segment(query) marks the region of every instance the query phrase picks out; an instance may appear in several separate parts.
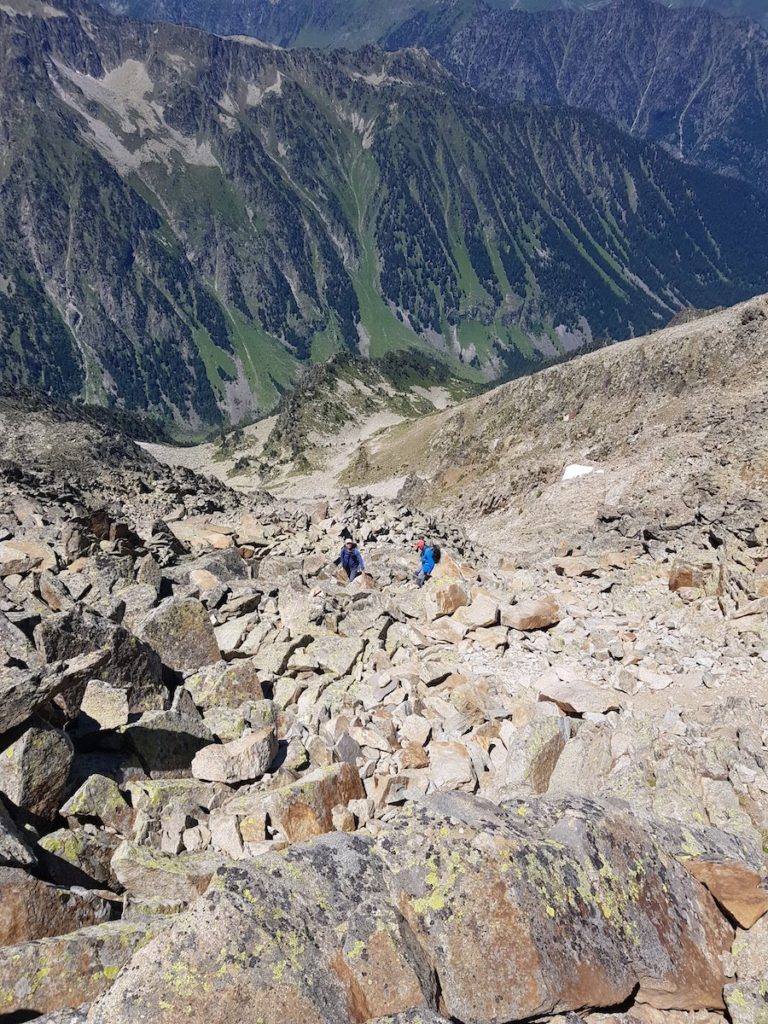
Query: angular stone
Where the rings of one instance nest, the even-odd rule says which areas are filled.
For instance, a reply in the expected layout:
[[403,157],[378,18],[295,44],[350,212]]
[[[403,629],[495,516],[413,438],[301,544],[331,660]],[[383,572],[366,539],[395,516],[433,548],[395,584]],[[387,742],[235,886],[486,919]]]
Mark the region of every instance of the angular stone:
[[107,659],[103,652],[94,652],[77,657],[66,663],[51,666],[41,672],[31,672],[18,668],[0,667],[0,734],[13,728],[32,716],[41,707],[59,695],[76,688],[81,693],[84,680],[104,667]]
[[27,844],[20,831],[7,813],[4,805],[0,799],[0,866],[28,868],[34,867],[37,863],[37,858]]
[[223,744],[215,744],[202,748],[194,757],[191,768],[193,777],[210,782],[220,782],[231,785],[258,779],[268,771],[277,753],[277,741],[274,727],[268,726],[255,732],[249,733],[237,740]]
[[265,794],[264,805],[273,823],[290,843],[300,842],[333,830],[332,811],[337,804],[348,804],[350,800],[363,798],[365,794],[357,769],[348,764],[342,763],[323,769],[318,769],[307,774],[298,782]]
[[146,770],[153,779],[189,776],[193,759],[199,750],[213,742],[213,737],[199,715],[180,714],[172,710],[159,712],[148,712],[125,728],[124,733]]
[[111,730],[119,728],[128,723],[131,712],[131,701],[129,691],[124,689],[116,688],[98,678],[87,682],[80,704],[80,711],[82,718],[78,721],[78,725],[94,725],[103,730]]
[[60,812],[63,817],[81,822],[96,821],[126,836],[132,832],[135,816],[135,812],[125,799],[114,781],[102,775],[93,774],[85,782],[62,807]]
[[552,672],[548,672],[538,682],[539,700],[556,704],[565,714],[604,713],[613,710],[621,710],[623,701],[616,692],[607,688],[604,689],[581,681],[574,682],[561,680]]
[[[54,1014],[66,1008],[79,1007],[95,1000],[109,989],[122,968],[140,947],[161,930],[164,922],[131,922],[115,921],[82,928],[68,934],[0,948],[0,1012],[13,1014],[21,1011]],[[59,1017],[56,1024],[70,1024],[73,1020],[79,1022],[86,1019],[70,1012]]]
[[471,757],[467,749],[461,742],[432,742],[428,748],[430,769],[430,777],[433,787],[438,790],[453,790],[473,782],[474,774]]
[[496,806],[461,793],[436,795],[415,806],[408,822],[381,835],[377,843],[392,899],[401,910],[438,975],[446,1016],[463,1021],[510,1021],[593,1006],[614,1006],[637,990],[636,999],[661,1009],[701,1009],[722,1007],[723,968],[720,959],[733,934],[708,893],[649,837],[649,828],[628,811],[591,801],[546,801],[539,799]]
[[130,690],[133,696],[131,710],[138,709],[143,696],[150,700],[162,688],[162,669],[160,659],[152,649],[123,627],[93,612],[77,609],[45,618],[35,629],[35,640],[40,653],[47,662],[70,660],[80,655],[104,650],[109,657],[100,673],[93,672],[92,676],[98,675],[116,687]]
[[190,692],[196,705],[200,708],[222,707],[240,707],[245,701],[263,699],[264,695],[257,670],[251,660],[240,660],[230,663],[220,661],[204,668],[186,678],[185,685]]
[[74,754],[72,743],[64,733],[45,725],[31,727],[0,753],[0,791],[17,807],[30,817],[52,821],[56,817],[66,785]]
[[472,600],[471,604],[465,607],[461,607],[454,613],[454,617],[457,621],[466,625],[471,629],[493,627],[499,622],[499,606],[497,602],[485,594],[480,594]]
[[[371,839],[336,832],[308,846],[262,858],[258,866],[242,862],[219,873],[207,894],[164,935],[140,951],[109,993],[92,1009],[91,1024],[177,1023],[190,1017],[214,1021],[264,1021],[273,1024],[338,1024],[363,1021],[433,1003],[436,995],[432,973],[420,949],[402,931],[402,917],[388,902],[381,873],[371,854]],[[167,984],[156,964],[172,964],[178,984]],[[258,955],[243,955],[243,951],[258,950]]]
[[111,859],[121,839],[113,833],[103,831],[87,831],[83,828],[76,827],[57,830],[43,837],[39,842],[41,858],[47,877],[56,884],[62,886],[110,889],[114,891],[117,887],[116,880],[111,870]]
[[213,875],[222,862],[221,856],[210,851],[203,853],[191,853],[169,856],[124,840],[112,857],[112,871],[123,887],[133,896],[190,902],[205,891]]
[[207,609],[195,598],[170,597],[165,600],[145,617],[137,628],[137,635],[158,653],[164,664],[175,671],[195,671],[220,660],[221,655]]
[[359,638],[331,637],[323,637],[312,642],[307,648],[305,654],[316,659],[318,665],[325,671],[339,677],[348,675],[364,649],[366,643]]
[[764,876],[742,863],[730,861],[713,862],[701,859],[692,859],[685,862],[685,866],[693,876],[705,885],[719,903],[737,922],[743,928],[750,928],[768,912],[768,885]]
[[567,718],[547,716],[537,718],[521,728],[513,731],[506,736],[507,754],[497,774],[496,784],[521,793],[540,794],[546,792],[554,770],[570,736],[571,724]]
[[11,945],[45,937],[59,935],[108,920],[111,913],[110,905],[104,900],[84,890],[74,891],[51,885],[31,876],[21,869],[0,867],[0,946]]
[[560,621],[561,615],[558,600],[552,595],[538,599],[528,599],[502,609],[501,618],[502,625],[508,626],[519,631],[532,631],[550,628]]
[[0,666],[12,661],[32,668],[36,658],[36,653],[34,647],[20,629],[10,621],[4,613],[0,611]]
[[470,600],[467,588],[461,583],[455,580],[448,579],[438,582],[430,590],[426,597],[425,601],[428,618],[432,620],[440,616],[450,616],[460,608],[468,605]]

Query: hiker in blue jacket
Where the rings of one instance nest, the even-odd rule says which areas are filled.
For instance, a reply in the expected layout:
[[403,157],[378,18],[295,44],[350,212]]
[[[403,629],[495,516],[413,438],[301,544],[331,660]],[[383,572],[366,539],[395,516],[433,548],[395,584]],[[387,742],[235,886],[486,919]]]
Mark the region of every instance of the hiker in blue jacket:
[[349,537],[342,548],[340,558],[341,564],[350,582],[354,581],[356,578],[364,573],[365,568],[362,556],[357,546],[353,540]]
[[421,565],[415,577],[418,587],[423,587],[433,572],[436,564],[433,550],[431,545],[427,545],[423,537],[418,539],[416,545],[416,549],[419,553]]

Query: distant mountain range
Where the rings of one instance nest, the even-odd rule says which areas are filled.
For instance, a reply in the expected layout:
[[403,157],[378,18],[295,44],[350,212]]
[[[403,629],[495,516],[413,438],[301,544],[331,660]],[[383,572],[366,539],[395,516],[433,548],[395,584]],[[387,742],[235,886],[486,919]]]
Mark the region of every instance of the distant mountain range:
[[[247,34],[284,46],[354,47],[377,42],[404,22],[421,12],[428,14],[441,5],[440,0],[388,0],[382,3],[371,0],[103,0],[113,12],[148,21],[169,21],[196,26],[220,34]],[[593,10],[614,4],[617,0],[451,0],[451,5],[457,12],[469,17],[484,7],[531,12],[559,10]],[[746,18],[768,26],[768,12],[764,0],[670,0],[664,7],[714,10],[727,17]]]
[[97,6],[10,0],[0,8],[0,96],[0,384],[37,386],[52,393],[164,416],[179,433],[204,432],[219,421],[237,422],[273,408],[302,365],[347,348],[377,357],[402,349],[418,349],[471,380],[490,380],[606,338],[618,339],[665,323],[680,306],[729,304],[763,289],[768,271],[768,198],[739,184],[681,164],[659,147],[624,136],[588,114],[497,103],[459,83],[423,51],[343,53],[284,50],[219,38],[174,25],[153,26],[116,19]]

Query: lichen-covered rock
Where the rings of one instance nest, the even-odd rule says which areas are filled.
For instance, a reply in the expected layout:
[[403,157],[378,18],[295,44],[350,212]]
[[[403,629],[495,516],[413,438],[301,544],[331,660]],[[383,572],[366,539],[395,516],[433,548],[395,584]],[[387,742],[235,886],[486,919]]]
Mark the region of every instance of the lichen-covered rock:
[[0,868],[0,945],[11,945],[36,939],[63,934],[85,926],[109,920],[111,911],[107,902],[91,893],[84,891],[72,891],[46,883],[17,868]]
[[132,829],[135,817],[135,811],[127,802],[114,781],[102,775],[93,774],[83,784],[61,808],[60,812],[63,817],[82,822],[95,820],[125,836],[129,835]]
[[766,1024],[768,1020],[768,914],[748,930],[737,930],[730,957],[733,980],[725,987],[725,999],[732,1024]]
[[29,729],[0,753],[0,791],[27,816],[52,821],[57,814],[66,785],[74,754],[72,741],[62,732],[42,723]]
[[[110,922],[83,928],[65,935],[0,948],[0,1014],[21,1012],[56,1013],[70,1007],[79,1007],[96,999],[110,988],[123,965],[128,962],[139,947],[150,940],[164,925],[164,921],[142,922]],[[69,1015],[63,1014],[56,1024],[69,1024]],[[84,1016],[74,1015],[74,1021],[84,1021]]]
[[267,772],[277,753],[277,741],[274,727],[268,726],[255,732],[248,733],[241,738],[225,744],[213,744],[198,751],[192,762],[191,770],[193,777],[207,781],[231,784],[257,780]]
[[132,1024],[139,1021],[167,1024],[192,1016],[213,1020],[265,1020],[272,1024],[336,1024],[362,1021],[417,1006],[435,1005],[435,978],[398,912],[388,904],[380,870],[372,853],[372,839],[338,833],[251,866],[228,867],[216,876],[208,893],[167,933],[141,951],[105,998],[91,1011],[92,1024]]
[[342,763],[310,772],[297,782],[273,791],[265,796],[264,805],[273,823],[289,842],[300,842],[333,830],[332,810],[338,804],[348,804],[350,800],[363,798],[365,793],[357,770],[349,764]]
[[221,656],[209,615],[202,603],[194,598],[169,597],[148,613],[137,628],[137,635],[159,654],[164,664],[175,671],[195,671],[220,660]]
[[192,901],[205,890],[212,876],[222,862],[222,857],[211,852],[168,855],[124,840],[115,852],[111,863],[112,871],[122,886],[134,896],[170,900]]
[[231,663],[220,661],[200,669],[186,678],[185,685],[190,692],[196,705],[202,709],[218,707],[240,707],[245,701],[263,699],[264,695],[258,673],[250,660],[242,660]]
[[121,840],[118,836],[103,830],[88,831],[82,828],[56,830],[43,837],[38,844],[41,852],[41,860],[48,878],[59,886],[80,886],[90,888],[105,888],[113,890],[120,888],[111,869],[111,861],[115,851]]
[[460,794],[443,794],[413,808],[406,825],[383,834],[377,841],[393,903],[401,910],[437,972],[447,1015],[479,1024],[623,1002],[639,986],[637,998],[660,1008],[700,1009],[722,1006],[723,971],[720,959],[733,934],[708,893],[648,837],[647,830],[624,810],[588,801],[515,801],[500,807]]
[[639,1001],[661,1009],[723,1008],[723,957],[733,934],[708,892],[655,840],[646,825],[621,806],[579,799],[514,801],[499,807],[464,794],[439,794],[415,805],[376,837],[338,833],[272,856],[220,870],[204,897],[165,934],[141,951],[91,1013],[91,1024],[167,1024],[191,1016],[209,1019],[263,1018],[273,1024],[360,1022],[414,1010],[435,1010],[440,992],[440,1008],[450,1019],[485,1024],[623,1003],[634,993]]

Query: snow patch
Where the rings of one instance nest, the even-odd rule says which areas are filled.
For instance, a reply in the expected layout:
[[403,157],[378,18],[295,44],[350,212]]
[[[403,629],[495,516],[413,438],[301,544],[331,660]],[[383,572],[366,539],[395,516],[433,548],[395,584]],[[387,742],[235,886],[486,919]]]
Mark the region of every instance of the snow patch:
[[562,482],[593,474],[600,474],[604,473],[604,469],[597,469],[596,467],[579,464],[570,464],[563,469]]

